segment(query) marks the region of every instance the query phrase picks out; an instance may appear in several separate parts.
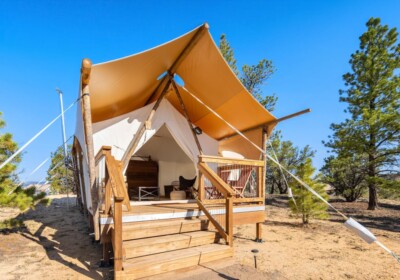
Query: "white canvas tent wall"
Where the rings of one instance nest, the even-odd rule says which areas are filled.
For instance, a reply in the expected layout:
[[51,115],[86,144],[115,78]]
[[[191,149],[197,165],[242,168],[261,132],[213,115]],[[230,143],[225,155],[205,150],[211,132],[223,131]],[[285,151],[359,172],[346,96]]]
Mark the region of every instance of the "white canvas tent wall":
[[[134,151],[134,155],[151,156],[155,160],[161,160],[160,173],[161,178],[166,178],[171,171],[167,162],[171,163],[180,164],[180,167],[185,166],[182,175],[195,175],[187,172],[188,169],[197,170],[197,164],[199,153],[192,133],[187,121],[167,100],[163,100],[156,112],[152,122],[152,128],[146,131],[139,141],[139,144]],[[144,107],[134,111],[93,125],[93,136],[95,153],[99,151],[102,146],[112,146],[112,154],[117,160],[121,160],[123,155],[128,147],[130,142],[136,135],[140,127],[146,120],[152,109],[154,104],[152,103]],[[218,156],[218,142],[204,133],[198,136],[204,154]],[[163,146],[149,145],[144,149],[145,144],[151,141],[155,142],[153,136],[164,137],[165,143],[157,143]],[[184,157],[177,157],[177,155],[169,154],[164,150],[168,150],[171,153],[184,153],[191,163],[191,168],[187,168],[188,161],[184,161]],[[172,181],[160,180],[167,185]],[[170,133],[166,136],[165,128]],[[175,143],[177,144],[180,150],[177,149]],[[140,149],[142,153],[137,153]],[[173,179],[178,179],[178,176]],[[186,164],[182,166],[182,163]]]
[[[123,58],[91,66],[90,78],[85,86],[90,88],[91,119],[96,132],[94,136],[95,141],[94,145],[98,148],[104,135],[98,130],[99,124],[111,122],[141,108],[145,108],[158,99],[167,81],[166,78],[157,79],[168,70],[172,74],[177,74],[182,78],[184,85],[178,87],[191,122],[202,129],[204,134],[217,141],[220,154],[224,151],[232,151],[251,159],[260,159],[260,152],[250,145],[231,128],[193,98],[193,94],[228,122],[241,131],[245,131],[246,136],[262,148],[263,131],[271,132],[276,123],[276,118],[271,114],[260,104],[254,98],[240,82],[224,59],[208,30],[208,25],[205,24],[169,42],[143,52]],[[76,134],[76,138],[82,148],[84,155],[84,181],[87,189],[89,188],[88,159],[84,127],[82,121],[83,112],[79,107]],[[171,92],[164,97],[178,112],[183,113],[176,95]],[[122,136],[111,145],[124,146],[127,141],[131,141],[133,134]],[[193,154],[189,144],[180,139],[180,146],[184,147]],[[121,156],[122,150],[112,149],[117,159]],[[86,191],[88,208],[90,208],[90,192]],[[81,79],[81,96],[83,84]],[[112,134],[113,127],[108,133]]]

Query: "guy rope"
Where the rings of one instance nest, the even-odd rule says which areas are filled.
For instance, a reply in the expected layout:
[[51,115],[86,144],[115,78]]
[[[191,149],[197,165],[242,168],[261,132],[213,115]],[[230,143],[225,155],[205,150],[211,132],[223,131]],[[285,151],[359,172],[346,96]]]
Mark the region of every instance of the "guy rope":
[[253,142],[234,126],[224,119],[216,112],[201,100],[195,95],[188,90],[189,89],[184,88],[193,98],[222,121],[239,135],[247,141],[258,150],[274,163],[282,170],[283,170],[293,178],[310,192],[322,201],[339,214],[345,221],[344,226],[360,237],[369,244],[375,243],[392,256],[400,263],[400,257],[393,252],[384,245],[379,241],[377,239],[372,232],[371,232],[366,228],[355,220],[348,217],[332,205],[313,189],[295,175],[289,171],[276,160],[272,157],[266,153],[266,151],[262,149],[257,145]]

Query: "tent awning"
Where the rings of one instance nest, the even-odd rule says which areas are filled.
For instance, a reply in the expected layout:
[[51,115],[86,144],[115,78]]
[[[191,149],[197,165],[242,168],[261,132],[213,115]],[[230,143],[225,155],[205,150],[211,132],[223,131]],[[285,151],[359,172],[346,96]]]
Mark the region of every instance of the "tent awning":
[[[187,91],[193,94],[214,110],[227,121],[240,130],[244,130],[277,120],[272,114],[265,110],[243,86],[224,59],[207,29],[181,60],[180,58],[174,72],[184,81],[184,86],[179,88],[191,121],[214,139],[220,139],[233,134],[235,132],[194,99]],[[131,56],[99,64],[93,65],[89,84],[91,99],[92,122],[100,122],[124,114],[142,107],[156,99],[159,92],[154,93],[161,81],[160,76],[171,68],[198,32],[201,26],[186,34],[165,44]],[[181,111],[180,105],[175,95],[171,92],[165,97],[173,104],[175,108]]]

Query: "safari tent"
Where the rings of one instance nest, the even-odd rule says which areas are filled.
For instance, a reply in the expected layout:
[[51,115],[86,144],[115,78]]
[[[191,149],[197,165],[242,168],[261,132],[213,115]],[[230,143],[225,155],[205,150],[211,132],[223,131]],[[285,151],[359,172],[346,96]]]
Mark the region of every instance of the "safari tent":
[[113,257],[115,277],[134,279],[227,257],[232,256],[233,225],[248,223],[256,225],[255,239],[261,240],[260,223],[264,222],[265,159],[263,153],[265,142],[278,120],[255,100],[238,79],[224,59],[209,32],[209,25],[205,24],[171,41],[140,53],[107,62],[94,64],[88,59],[83,59],[81,71],[80,95],[73,152],[79,199],[97,239],[103,244],[103,261],[107,262]]

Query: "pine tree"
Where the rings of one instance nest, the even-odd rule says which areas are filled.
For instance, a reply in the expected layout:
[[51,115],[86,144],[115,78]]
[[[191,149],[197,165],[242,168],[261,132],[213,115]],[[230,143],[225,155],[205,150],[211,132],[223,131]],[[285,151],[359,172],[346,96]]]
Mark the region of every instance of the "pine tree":
[[[270,141],[272,148],[268,145],[267,147],[267,151],[270,155],[274,157],[273,151],[275,153],[279,163],[286,169],[292,173],[297,173],[298,169],[300,165],[305,163],[307,159],[313,157],[315,153],[308,145],[301,149],[295,146],[292,142],[287,140],[283,142],[280,131],[277,131],[271,136]],[[284,179],[280,169],[274,163],[268,166],[266,173],[266,187],[267,191],[271,194],[278,192],[281,194],[287,193],[287,187]],[[294,182],[292,178],[286,174],[285,174],[287,182],[290,184]]]
[[[323,219],[328,217],[327,209],[327,205],[301,185],[294,184],[290,187],[292,187],[293,194],[295,198],[296,204],[292,200],[289,202],[291,210],[296,216],[301,216],[303,224],[309,224],[310,219],[314,218]],[[315,171],[315,168],[313,168],[311,158],[307,158],[305,162],[299,165],[297,172],[297,176],[304,182],[318,193],[325,199],[328,200],[328,196],[324,189],[324,184],[320,183],[313,179],[311,177]]]
[[278,98],[274,95],[269,95],[264,96],[262,92],[261,88],[272,75],[276,71],[271,60],[264,59],[260,60],[258,64],[254,65],[243,65],[241,74],[239,71],[236,64],[236,60],[234,56],[234,51],[227,40],[225,34],[222,34],[220,38],[219,47],[222,54],[225,59],[232,70],[238,77],[242,83],[246,88],[268,111],[272,112],[274,109]]
[[[18,181],[18,177],[16,173],[17,165],[21,160],[21,156],[19,155],[1,169],[0,170],[0,207],[16,207],[21,210],[25,210],[36,205],[38,202],[48,203],[48,201],[45,197],[45,193],[36,193],[36,189],[32,187],[24,189]],[[4,162],[8,158],[18,149],[18,145],[12,138],[12,134],[8,133],[0,134],[0,163]],[[2,118],[2,114],[0,111],[0,129],[4,128],[6,124]]]
[[367,186],[365,181],[366,173],[364,169],[366,164],[367,158],[353,154],[354,155],[338,156],[337,157],[331,156],[325,159],[324,165],[321,169],[322,175],[322,181],[330,185],[334,188],[335,194],[344,197],[347,202],[353,202],[362,196]]
[[[64,156],[63,149],[60,145],[54,153],[51,153],[51,163],[48,170],[47,175],[48,173],[47,180],[50,184],[50,188],[51,192],[55,194],[66,193],[72,190],[73,192],[74,183],[73,170],[72,172],[71,161],[72,163],[70,156],[67,157],[66,162],[66,166],[64,162]],[[68,145],[68,151],[72,150],[71,149],[71,145]],[[67,153],[69,156],[72,153],[68,152]]]
[[367,159],[364,169],[366,174],[365,179],[369,192],[369,198],[368,209],[373,210],[378,206],[377,188],[390,184],[385,178],[390,174],[399,173],[400,137],[400,77],[399,73],[400,67],[400,46],[397,42],[398,33],[395,28],[389,29],[388,25],[380,25],[380,18],[371,18],[366,25],[368,29],[360,38],[360,49],[351,55],[350,63],[353,70],[342,76],[348,89],[340,91],[340,101],[348,104],[347,110],[350,114],[350,118],[339,124],[332,124],[331,128],[334,132],[329,142],[325,144],[337,155],[343,153],[354,154]]

